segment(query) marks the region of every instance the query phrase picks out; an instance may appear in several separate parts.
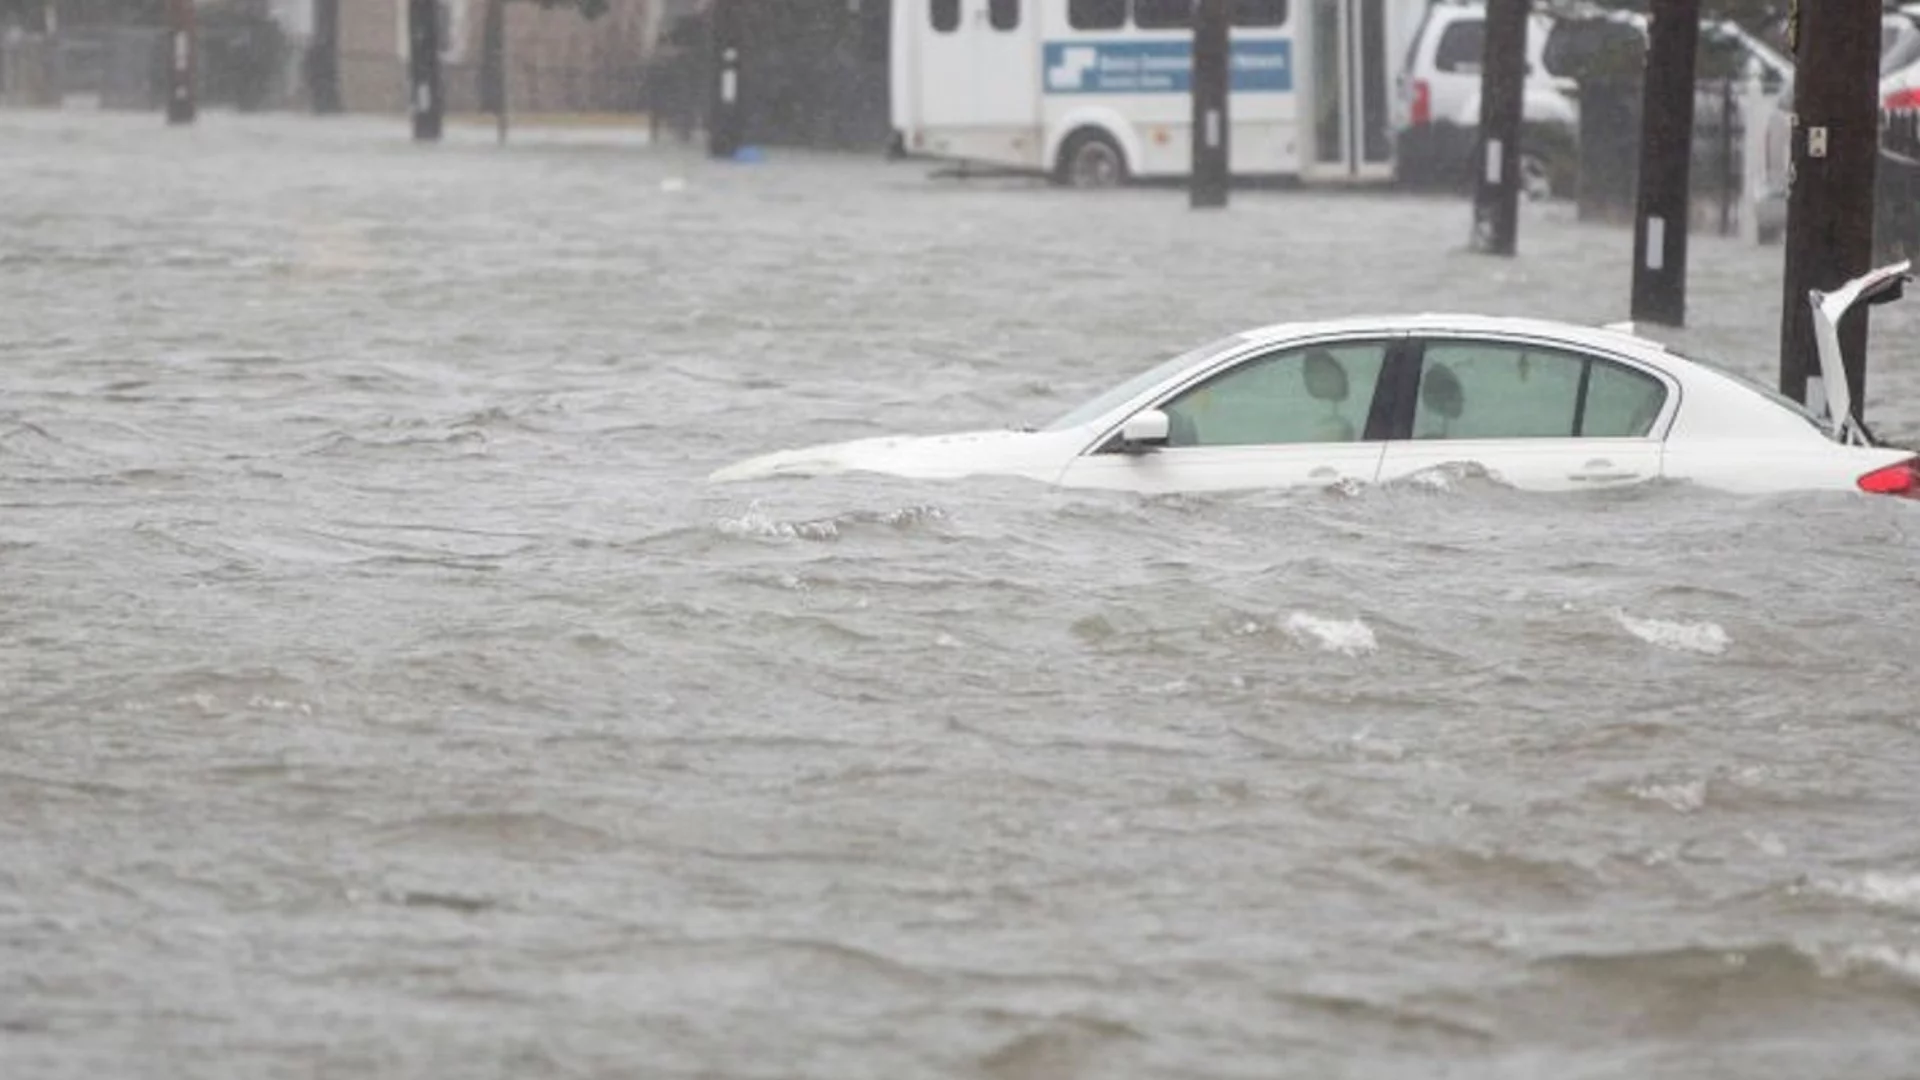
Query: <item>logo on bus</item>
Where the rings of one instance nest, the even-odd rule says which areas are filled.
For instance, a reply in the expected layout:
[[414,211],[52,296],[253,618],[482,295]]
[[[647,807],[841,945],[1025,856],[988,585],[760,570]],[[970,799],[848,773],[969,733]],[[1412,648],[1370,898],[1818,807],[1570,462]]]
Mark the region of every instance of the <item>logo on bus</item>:
[[[1054,94],[1191,93],[1191,43],[1187,41],[1136,41],[1097,43],[1045,43],[1043,49],[1046,92]],[[1292,90],[1291,40],[1236,42],[1231,47],[1230,86],[1234,92],[1284,93]]]

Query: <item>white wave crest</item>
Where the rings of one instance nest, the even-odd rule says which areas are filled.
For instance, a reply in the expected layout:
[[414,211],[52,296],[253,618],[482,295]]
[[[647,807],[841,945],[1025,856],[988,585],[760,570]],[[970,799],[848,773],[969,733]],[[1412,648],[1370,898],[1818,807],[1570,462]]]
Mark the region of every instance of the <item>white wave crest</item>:
[[1732,641],[1723,628],[1715,623],[1705,621],[1692,623],[1649,618],[1638,618],[1617,609],[1613,614],[1616,621],[1633,636],[1649,644],[1672,651],[1687,652],[1705,655],[1722,655]]
[[1858,972],[1873,972],[1891,976],[1905,983],[1920,985],[1920,950],[1904,949],[1886,944],[1853,945],[1839,951],[1838,955],[1824,958],[1820,966],[1827,977]]
[[1870,872],[1855,878],[1821,882],[1817,887],[1829,894],[1878,906],[1920,911],[1920,874],[1904,875]]
[[1496,472],[1477,462],[1467,461],[1441,463],[1421,469],[1390,481],[1388,486],[1409,490],[1446,494],[1458,493],[1470,487],[1483,486],[1497,488],[1509,488],[1513,486]]
[[1702,778],[1688,782],[1665,784],[1647,784],[1637,785],[1629,789],[1630,793],[1637,798],[1662,803],[1674,810],[1683,813],[1690,813],[1704,808],[1707,797],[1707,784]]
[[721,520],[718,524],[719,531],[729,536],[772,539],[832,540],[840,537],[839,525],[831,519],[795,522],[773,519],[755,504],[739,517]]
[[1371,628],[1358,618],[1346,620],[1324,618],[1301,612],[1291,614],[1286,623],[1286,631],[1297,641],[1327,650],[1352,657],[1377,651],[1377,640]]

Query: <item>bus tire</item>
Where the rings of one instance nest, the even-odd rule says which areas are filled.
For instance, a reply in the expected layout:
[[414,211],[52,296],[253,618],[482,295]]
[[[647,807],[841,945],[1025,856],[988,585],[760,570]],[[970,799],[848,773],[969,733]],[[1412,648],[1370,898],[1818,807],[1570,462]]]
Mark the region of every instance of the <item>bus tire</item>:
[[1099,128],[1083,128],[1072,133],[1062,144],[1053,178],[1058,185],[1087,189],[1097,189],[1119,187],[1128,181],[1128,169],[1125,154],[1113,138]]

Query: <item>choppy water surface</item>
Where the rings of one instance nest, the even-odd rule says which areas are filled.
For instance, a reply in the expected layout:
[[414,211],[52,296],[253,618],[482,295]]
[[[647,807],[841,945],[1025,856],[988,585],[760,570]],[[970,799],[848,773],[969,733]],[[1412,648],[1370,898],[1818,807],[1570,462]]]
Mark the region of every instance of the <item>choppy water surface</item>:
[[[1522,496],[1472,476],[1395,489],[1156,499],[854,477],[709,488],[710,468],[763,450],[855,435],[1041,422],[1166,353],[1241,327],[1295,316],[1450,307],[1607,321],[1624,316],[1630,236],[1530,207],[1517,261],[1467,255],[1460,202],[1319,193],[1246,194],[1226,214],[1192,215],[1176,191],[1087,197],[1019,184],[929,183],[921,167],[776,153],[761,167],[718,167],[685,150],[405,140],[401,123],[210,117],[184,133],[145,117],[4,115],[0,180],[0,1069],[6,1076],[1399,1077],[1911,1077],[1920,1058],[1920,715],[1912,680],[1920,519],[1912,506],[1850,497],[1726,498],[1676,486],[1587,497]],[[1777,324],[1779,251],[1698,239],[1690,343],[1768,376]],[[1892,431],[1920,431],[1914,314],[1878,309],[1872,417]]]

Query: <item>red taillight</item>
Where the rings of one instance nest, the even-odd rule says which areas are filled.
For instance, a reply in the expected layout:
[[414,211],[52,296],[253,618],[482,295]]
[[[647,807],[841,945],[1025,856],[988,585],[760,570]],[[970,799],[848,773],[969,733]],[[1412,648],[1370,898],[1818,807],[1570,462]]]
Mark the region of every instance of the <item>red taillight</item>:
[[1429,81],[1422,79],[1415,79],[1412,84],[1412,99],[1410,109],[1410,121],[1413,126],[1424,126],[1431,121],[1431,87]]
[[1867,493],[1900,496],[1910,498],[1920,498],[1920,472],[1915,471],[1920,464],[1916,459],[1909,459],[1862,475],[1857,482],[1859,489]]
[[1920,87],[1897,90],[1887,95],[1883,100],[1883,108],[1888,111],[1903,111],[1920,109]]

